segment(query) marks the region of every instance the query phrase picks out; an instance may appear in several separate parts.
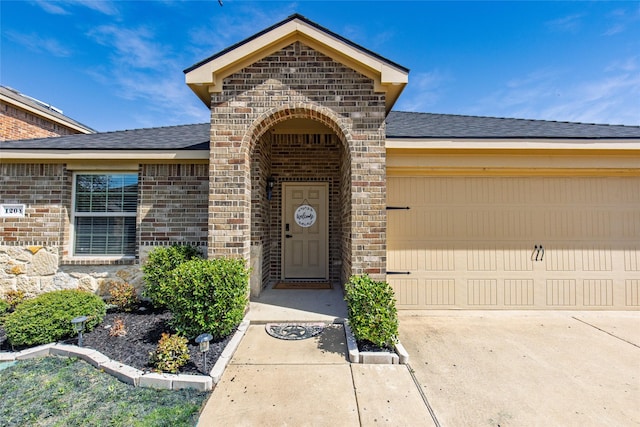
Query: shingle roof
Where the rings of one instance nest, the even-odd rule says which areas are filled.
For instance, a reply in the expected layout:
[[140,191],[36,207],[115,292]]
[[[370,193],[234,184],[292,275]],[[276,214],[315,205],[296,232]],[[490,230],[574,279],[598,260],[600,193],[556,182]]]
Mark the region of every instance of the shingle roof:
[[41,149],[64,150],[209,150],[210,128],[209,123],[198,124],[128,130],[83,135],[79,134],[59,137],[0,142],[0,149]]
[[387,118],[387,138],[441,138],[464,139],[502,139],[506,138],[553,139],[599,139],[640,138],[640,126],[607,125],[520,119],[484,117],[457,115],[391,111]]
[[[402,138],[425,139],[447,138],[455,139],[640,139],[640,126],[630,126],[591,124],[500,118],[465,116],[441,114],[402,112],[392,111],[387,118],[387,139]],[[84,135],[80,134],[49,138],[0,142],[0,149],[96,150],[209,150],[209,123],[197,124],[108,132]]]

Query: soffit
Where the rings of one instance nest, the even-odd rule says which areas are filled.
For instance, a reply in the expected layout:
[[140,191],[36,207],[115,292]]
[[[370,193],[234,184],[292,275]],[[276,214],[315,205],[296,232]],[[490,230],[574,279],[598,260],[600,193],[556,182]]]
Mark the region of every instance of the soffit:
[[295,15],[266,31],[244,41],[221,53],[186,70],[186,83],[206,105],[210,106],[210,93],[221,92],[224,78],[270,55],[293,43],[298,41],[344,65],[356,70],[374,81],[376,91],[386,93],[386,111],[389,112],[408,81],[408,70],[330,32],[298,15]]

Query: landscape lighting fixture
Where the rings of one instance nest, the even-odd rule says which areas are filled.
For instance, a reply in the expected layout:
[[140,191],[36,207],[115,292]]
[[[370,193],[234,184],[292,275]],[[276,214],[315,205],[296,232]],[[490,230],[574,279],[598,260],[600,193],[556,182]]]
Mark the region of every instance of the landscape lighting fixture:
[[79,316],[72,319],[71,322],[73,326],[73,330],[78,334],[78,346],[82,348],[82,334],[84,330],[85,324],[87,320],[87,316]]
[[207,375],[207,365],[206,354],[209,350],[209,342],[213,338],[211,334],[207,333],[202,333],[204,334],[199,335],[195,340],[198,345],[201,352],[203,356],[204,372]]

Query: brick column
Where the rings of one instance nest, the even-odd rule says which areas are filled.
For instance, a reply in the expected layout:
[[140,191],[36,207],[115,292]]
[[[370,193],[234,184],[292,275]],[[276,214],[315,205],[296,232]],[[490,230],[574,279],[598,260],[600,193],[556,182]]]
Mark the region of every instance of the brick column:
[[218,103],[215,95],[213,100],[216,107],[212,112],[211,139],[209,181],[209,217],[208,254],[209,258],[227,256],[233,257],[238,256],[248,260],[250,255],[250,216],[251,208],[250,161],[247,147],[242,145],[243,136],[250,123],[245,107],[238,102],[230,103],[223,101]]

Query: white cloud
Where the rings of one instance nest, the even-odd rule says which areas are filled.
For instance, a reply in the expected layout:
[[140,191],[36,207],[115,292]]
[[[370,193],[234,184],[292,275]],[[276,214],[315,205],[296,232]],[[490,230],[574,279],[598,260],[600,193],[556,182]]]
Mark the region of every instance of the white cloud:
[[207,121],[209,117],[209,111],[185,84],[182,69],[184,65],[180,50],[167,42],[161,43],[157,41],[156,31],[150,26],[131,28],[121,25],[105,25],[93,29],[89,34],[97,43],[106,47],[108,52],[108,64],[95,67],[87,71],[100,84],[111,87],[110,91],[120,98],[135,102],[140,105],[132,117],[140,126],[147,127]]
[[214,14],[206,26],[200,26],[190,31],[190,38],[193,46],[192,51],[195,62],[206,58],[244,39],[254,35],[258,30],[266,28],[294,13],[297,7],[297,3],[292,3],[282,6],[279,10],[280,16],[276,16],[260,7],[259,4],[246,5],[242,3],[234,3],[234,14]]
[[394,108],[403,111],[427,111],[438,105],[438,102],[442,97],[446,89],[447,84],[452,80],[448,74],[439,70],[434,70],[427,72],[418,72],[409,75],[409,83]]
[[67,57],[71,56],[72,52],[71,50],[63,45],[56,39],[43,37],[37,34],[33,33],[28,34],[15,32],[16,31],[7,31],[6,35],[9,39],[35,53],[48,54],[58,57]]
[[156,68],[165,62],[167,56],[171,51],[171,47],[157,42],[154,39],[155,35],[151,29],[147,27],[140,27],[135,29],[116,26],[114,25],[105,25],[96,28],[90,31],[89,36],[100,44],[109,48],[114,48],[111,57],[113,62],[123,65],[127,65],[136,68]]
[[59,15],[67,15],[72,13],[71,10],[74,7],[79,6],[88,8],[106,15],[116,15],[118,12],[115,2],[106,0],[59,0],[55,1],[47,0],[34,0],[35,5],[36,4],[48,13]]
[[596,123],[640,125],[640,73],[634,72],[635,58],[630,58],[605,68],[605,72],[601,76],[582,81],[572,81],[570,73],[560,70],[544,69],[510,81],[503,87],[486,96],[468,110],[467,114],[474,114],[534,119]]
[[606,18],[607,29],[604,31],[603,35],[608,36],[613,36],[627,31],[629,27],[637,26],[640,19],[640,4],[634,9],[629,9],[619,8],[612,11]]
[[546,22],[546,25],[550,30],[560,32],[569,32],[573,33],[578,32],[582,24],[583,14],[574,14]]

